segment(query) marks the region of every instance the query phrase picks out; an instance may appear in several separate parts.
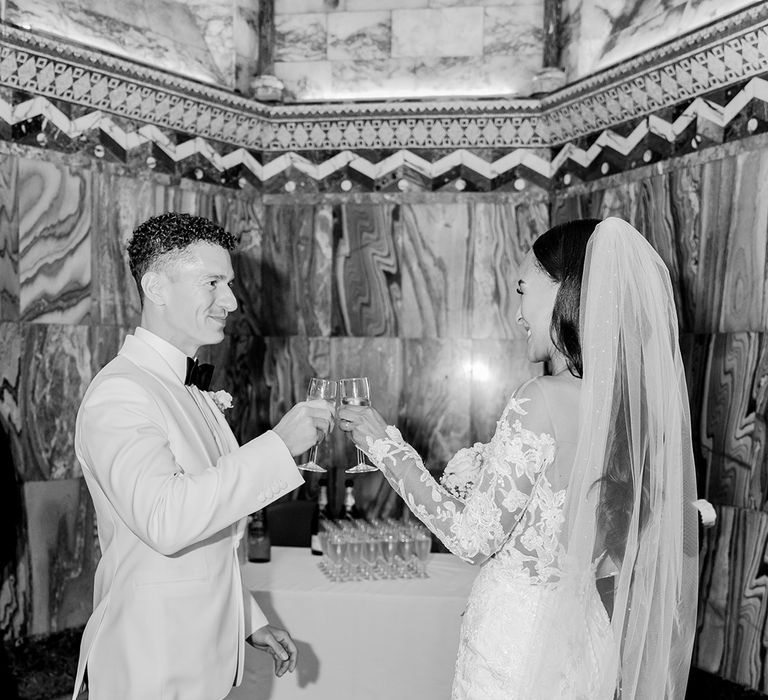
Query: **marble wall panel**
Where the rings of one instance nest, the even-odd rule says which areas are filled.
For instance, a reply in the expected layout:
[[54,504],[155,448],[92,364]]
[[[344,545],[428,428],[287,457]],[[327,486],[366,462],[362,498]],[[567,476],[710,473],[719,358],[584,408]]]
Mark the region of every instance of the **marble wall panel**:
[[307,13],[322,12],[327,9],[326,0],[274,0],[274,11],[275,15],[292,14],[302,14]]
[[391,55],[396,58],[422,56],[427,57],[450,56],[480,56],[483,52],[483,9],[478,7],[447,8],[407,10],[393,10],[391,15],[392,37]]
[[764,692],[768,691],[764,666],[768,595],[765,572],[768,559],[766,544],[768,537],[768,514],[754,510],[723,506],[717,508],[717,521],[714,527],[705,531],[700,552],[700,601],[696,643],[693,656],[693,666],[740,684]]
[[118,176],[109,171],[98,174],[96,186],[95,229],[92,234],[93,276],[92,282],[95,308],[94,315],[100,323],[114,325],[137,325],[141,310],[138,292],[128,264],[127,245],[136,227],[151,217],[167,210],[166,198],[169,194],[166,187],[152,180]]
[[23,457],[21,438],[21,421],[19,403],[22,345],[21,324],[14,322],[0,322],[0,522],[3,530],[0,536],[0,636],[5,640],[18,638],[26,633],[30,607],[29,562],[24,553],[27,548],[26,528],[19,479],[19,473]]
[[670,273],[681,329],[694,329],[695,308],[698,300],[697,283],[699,271],[700,217],[699,180],[700,168],[684,168],[633,183],[629,187],[634,193],[634,205],[630,218],[633,224],[651,243],[665,263]]
[[[97,50],[101,50],[196,79],[227,85],[228,80],[219,69],[192,14],[183,2],[172,0],[156,0],[150,3],[132,1],[125,3],[105,3],[94,0],[16,0],[7,5],[5,20],[21,26],[29,26],[34,30],[61,36]],[[231,39],[227,48],[231,52]],[[218,5],[226,0],[217,0]]]
[[340,3],[344,3],[344,9],[348,11],[364,11],[378,9],[405,9],[424,8],[431,5],[431,0],[339,0]]
[[539,0],[529,0],[505,5],[488,6],[484,9],[483,24],[483,52],[485,56],[513,54],[518,57],[528,56],[528,61],[537,62],[538,67],[542,67],[544,38],[544,3]]
[[329,88],[330,92],[323,96],[327,99],[331,94],[337,95],[339,99],[349,99],[369,97],[373,99],[379,98],[384,99],[389,95],[392,99],[409,96],[435,94],[419,84],[419,73],[425,73],[425,67],[437,62],[424,59],[402,58],[404,59],[374,59],[363,62],[351,60],[336,60],[329,64],[330,75]]
[[328,42],[327,57],[331,60],[365,60],[386,58],[390,56],[391,43],[391,13],[387,11],[376,11],[372,12],[340,12],[328,15]]
[[470,418],[471,373],[466,370],[472,361],[472,341],[460,339],[444,339],[414,338],[405,340],[404,375],[403,389],[398,423],[405,438],[420,454],[428,469],[441,472],[450,458],[461,448],[471,445]]
[[473,339],[471,345],[471,359],[468,368],[471,385],[470,424],[471,442],[488,442],[495,432],[496,424],[514,391],[532,377],[542,375],[544,370],[543,363],[530,363],[526,357],[527,345],[526,340],[518,339],[513,340]]
[[338,99],[343,96],[335,90],[333,75],[337,62],[323,61],[310,61],[280,62],[276,61],[274,65],[274,74],[284,83],[287,93],[295,99],[331,99],[335,94]]
[[764,334],[743,332],[705,336],[697,336],[695,342],[685,342],[689,392],[692,396],[692,420],[697,423],[695,433],[703,462],[700,466],[700,490],[711,502],[741,507],[761,509],[768,495],[768,475],[766,471],[766,406],[765,387],[768,380],[768,350]]
[[701,242],[697,295],[696,329],[724,332],[742,330],[762,330],[766,328],[766,247],[768,243],[768,200],[760,193],[768,175],[768,151],[751,151],[733,157],[709,162],[703,165],[701,183]]
[[[18,564],[10,570],[0,583],[0,641],[10,643],[27,635],[31,616],[32,600],[29,562],[27,557],[22,557]],[[26,533],[24,539],[23,547],[26,547]]]
[[213,363],[215,367],[211,386],[214,391],[225,390],[233,396],[233,406],[224,414],[235,435],[241,444],[259,435],[275,424],[268,419],[269,399],[264,378],[264,339],[254,336],[252,330],[246,317],[239,311],[229,316],[224,340],[217,345],[201,348],[199,355],[202,361]]
[[21,158],[18,167],[18,185],[20,308],[22,320],[43,323],[81,323],[89,320],[91,311],[91,231],[93,223],[92,174],[89,169]]
[[0,320],[17,320],[19,316],[19,225],[17,203],[17,171],[18,159],[14,156],[0,155]]
[[32,481],[24,484],[24,498],[28,521],[29,550],[32,590],[32,607],[29,631],[33,636],[84,625],[92,611],[93,580],[99,552],[95,529],[95,518],[89,493],[82,478],[69,478],[52,481]]
[[261,314],[265,334],[274,335],[302,333],[308,336],[330,334],[331,288],[332,212],[329,205],[297,205],[269,205],[265,206],[261,277],[262,285]]
[[398,335],[398,318],[401,302],[400,271],[394,231],[395,204],[360,204],[348,203],[340,206],[335,220],[334,241],[334,256],[333,335],[371,336]]
[[[40,4],[54,5],[58,4],[69,17],[71,12],[76,11],[96,13],[126,25],[149,26],[149,16],[148,11],[152,10],[151,5],[148,9],[144,0],[128,0],[119,2],[98,0],[78,0],[74,2],[63,0],[58,3],[45,2]],[[22,6],[22,3],[15,3]]]
[[332,92],[323,94],[302,95],[302,99],[327,99],[378,98],[387,99],[432,96],[436,97],[459,94],[469,97],[504,94],[521,96],[530,94],[532,76],[540,70],[540,62],[536,57],[525,55],[521,57],[510,55],[433,57],[407,57],[365,61],[332,61],[330,65]]
[[323,13],[307,13],[303,14],[275,15],[275,52],[274,57],[276,61],[324,61],[327,57],[327,15]]
[[91,326],[88,330],[88,344],[90,356],[90,365],[91,375],[95,376],[103,367],[116,357],[127,336],[134,332],[135,326],[126,326],[105,325],[101,326]]
[[471,337],[472,310],[471,306],[474,246],[471,237],[470,208],[467,201],[451,203],[401,205],[400,219],[395,229],[396,243],[400,265],[402,304],[400,335],[413,338],[445,337],[462,338]]
[[602,0],[586,2],[582,0],[567,0],[563,5],[562,24],[565,31],[565,44],[561,63],[567,71],[570,82],[607,67],[632,56],[638,55],[662,43],[699,28],[719,18],[752,4],[753,0]]
[[262,290],[261,278],[264,207],[260,198],[252,197],[235,197],[229,194],[219,194],[214,197],[214,221],[238,239],[238,246],[232,254],[232,263],[235,276],[234,291],[238,301],[238,311],[245,316],[248,328],[252,334],[257,335],[261,332],[262,325],[261,316]]
[[[162,0],[146,3],[147,17],[147,28],[157,35],[156,51],[164,49],[169,63],[188,57],[194,58],[197,71],[203,74],[208,74],[219,84],[230,84],[229,78],[233,75],[232,17],[233,9],[232,0],[214,0],[206,4],[195,0]],[[169,69],[185,73],[183,62]]]
[[711,334],[701,334],[683,333],[680,337],[680,348],[685,372],[691,416],[692,444],[696,470],[697,490],[699,497],[707,497],[708,492],[707,488],[710,470],[709,464],[710,452],[704,457],[704,441],[702,437],[702,423],[701,416],[707,390],[707,383],[706,379],[710,354]]
[[12,322],[0,322],[0,446],[0,519],[3,525],[2,541],[2,559],[0,563],[0,636],[4,640],[16,639],[27,633],[31,603],[30,597],[29,562],[24,553],[27,548],[27,536],[19,480],[19,473],[23,458],[22,431],[19,403],[22,345],[21,324]]
[[235,89],[244,94],[249,94],[250,79],[256,74],[259,51],[259,0],[236,0],[234,11],[233,40],[235,59]]
[[235,58],[236,54],[234,30],[236,7],[237,3],[232,0],[184,0],[180,3],[190,13],[203,38],[203,47],[207,49],[215,66],[223,79],[223,84],[232,87],[235,73]]
[[22,324],[15,322],[0,322],[0,420],[4,429],[10,434],[15,457],[20,458],[19,445],[19,438],[22,432],[21,405],[22,400],[21,395],[22,381],[21,362],[23,351],[23,343]]
[[493,202],[481,201],[472,203],[470,217],[474,243],[472,304],[472,338],[524,338],[524,334],[515,321],[520,299],[516,293],[518,269],[535,238],[548,229],[548,204],[543,198],[537,199],[532,198],[526,202],[504,201]]
[[261,370],[256,380],[259,386],[258,391],[264,397],[267,410],[266,420],[262,424],[263,430],[274,426],[293,405],[306,399],[306,391],[311,377],[329,377],[331,369],[330,364],[330,342],[329,338],[300,336],[273,336],[264,338],[262,348],[257,348],[257,358],[261,360]]
[[23,327],[23,343],[21,376],[24,456],[21,473],[25,481],[47,479],[56,480],[78,477],[82,473],[74,453],[73,437],[77,410],[92,376],[88,326],[29,324]]
[[165,194],[159,193],[158,201],[164,201],[166,205],[166,211],[172,211],[214,219],[215,213],[215,196],[218,188],[197,184],[190,180],[182,180],[178,186],[168,188]]

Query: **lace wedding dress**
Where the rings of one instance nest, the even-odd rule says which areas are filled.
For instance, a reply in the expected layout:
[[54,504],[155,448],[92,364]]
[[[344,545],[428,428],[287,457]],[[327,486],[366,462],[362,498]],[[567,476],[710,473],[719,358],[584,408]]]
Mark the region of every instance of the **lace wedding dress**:
[[[565,496],[576,443],[576,422],[552,397],[547,384],[552,378],[539,378],[523,386],[508,402],[490,442],[460,450],[447,465],[440,484],[434,480],[413,448],[405,443],[397,429],[389,425],[386,438],[370,443],[368,453],[411,509],[452,552],[471,563],[482,563],[464,614],[452,694],[453,700],[545,700],[534,680],[543,657],[556,676],[557,695],[548,690],[546,699],[591,700],[598,694],[592,684],[603,675],[601,667],[609,657],[613,639],[608,616],[595,587],[594,568],[584,573],[583,584],[572,596],[577,615],[569,615],[569,629],[557,629],[569,643],[551,645],[552,616],[555,612],[554,593],[559,581]],[[561,649],[560,658],[546,658],[550,647]]]

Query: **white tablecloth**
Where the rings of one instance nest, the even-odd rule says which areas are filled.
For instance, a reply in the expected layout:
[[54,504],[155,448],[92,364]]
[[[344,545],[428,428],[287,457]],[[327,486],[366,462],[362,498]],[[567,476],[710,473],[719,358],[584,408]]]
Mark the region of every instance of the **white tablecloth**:
[[288,700],[292,699],[337,700],[445,700],[449,698],[462,615],[477,569],[448,554],[431,554],[427,579],[391,580],[335,583],[326,579],[317,566],[319,558],[302,548],[272,547],[272,562],[265,564],[248,564],[243,567],[244,580],[271,622],[290,631],[299,649],[298,667],[294,673],[275,679],[270,657],[246,645],[246,666],[243,684],[230,693],[227,700]]

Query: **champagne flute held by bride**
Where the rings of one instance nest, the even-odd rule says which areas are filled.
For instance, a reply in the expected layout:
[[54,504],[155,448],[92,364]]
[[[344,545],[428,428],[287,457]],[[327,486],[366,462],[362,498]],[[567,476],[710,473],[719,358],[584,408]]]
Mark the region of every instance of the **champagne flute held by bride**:
[[[341,404],[345,405],[370,406],[370,391],[367,377],[358,377],[356,378],[344,378],[339,380],[339,392]],[[376,467],[371,466],[365,462],[365,454],[358,448],[356,448],[357,460],[357,464],[344,471],[351,474],[370,472],[377,471]]]

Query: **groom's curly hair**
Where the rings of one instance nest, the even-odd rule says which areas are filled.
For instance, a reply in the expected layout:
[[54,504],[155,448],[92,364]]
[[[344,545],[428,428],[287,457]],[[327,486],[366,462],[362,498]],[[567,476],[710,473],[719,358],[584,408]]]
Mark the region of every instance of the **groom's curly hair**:
[[236,247],[237,242],[234,236],[207,218],[184,213],[168,212],[151,218],[136,227],[127,246],[130,270],[136,283],[142,305],[144,298],[141,281],[145,273],[161,263],[174,261],[189,245],[199,242],[205,242],[220,246],[230,252]]

